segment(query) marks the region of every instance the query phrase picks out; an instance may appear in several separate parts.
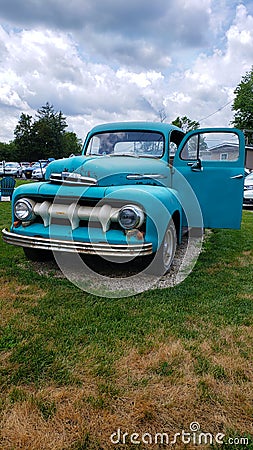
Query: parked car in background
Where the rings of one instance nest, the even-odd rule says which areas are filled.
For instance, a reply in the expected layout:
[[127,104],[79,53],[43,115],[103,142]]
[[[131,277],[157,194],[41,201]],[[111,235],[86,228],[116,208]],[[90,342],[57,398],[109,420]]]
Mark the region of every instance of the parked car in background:
[[46,165],[48,161],[46,160],[39,160],[39,161],[32,163],[31,164],[29,167],[24,168],[22,172],[25,177],[25,178],[30,179],[32,178],[32,174],[35,169],[39,169],[40,170]]
[[29,162],[20,162],[20,164],[22,171],[22,175],[20,176],[23,176],[23,171],[27,168],[31,166],[31,163]]
[[27,179],[31,179],[31,178],[35,179],[44,180],[45,171],[44,168],[52,161],[54,161],[54,158],[49,158],[46,160],[39,160],[36,162],[31,164],[30,167],[25,168],[23,171],[23,173]]
[[41,166],[36,167],[32,172],[32,179],[39,180],[44,180],[45,178],[46,169],[49,163],[54,160],[54,158],[50,158],[46,161],[47,162],[39,165]]
[[244,184],[244,190],[243,203],[246,205],[253,205],[253,173],[251,173],[245,177]]
[[7,176],[20,177],[21,177],[22,173],[22,169],[19,163],[15,162],[5,162],[7,163],[3,163],[3,175]]
[[37,180],[44,180],[45,173],[46,169],[46,165],[43,165],[43,166],[35,168],[32,172],[31,178]]

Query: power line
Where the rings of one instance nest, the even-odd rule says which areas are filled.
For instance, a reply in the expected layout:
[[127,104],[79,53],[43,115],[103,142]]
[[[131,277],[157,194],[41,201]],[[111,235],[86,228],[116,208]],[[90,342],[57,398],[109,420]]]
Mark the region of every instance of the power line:
[[199,122],[199,123],[203,121],[204,120],[205,120],[214,115],[218,112],[219,112],[225,108],[227,106],[233,102],[234,101],[232,98],[232,100],[226,103],[226,104],[219,108],[214,112],[203,118],[197,121]]

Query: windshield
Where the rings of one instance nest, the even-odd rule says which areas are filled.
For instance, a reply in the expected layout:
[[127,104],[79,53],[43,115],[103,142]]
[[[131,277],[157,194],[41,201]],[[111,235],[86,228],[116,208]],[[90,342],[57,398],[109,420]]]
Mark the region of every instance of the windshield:
[[129,156],[140,157],[143,156],[158,158],[162,156],[164,151],[164,138],[162,134],[158,132],[142,131],[111,131],[113,132],[100,133],[92,136],[92,137],[89,141],[85,154],[88,155],[92,155]]

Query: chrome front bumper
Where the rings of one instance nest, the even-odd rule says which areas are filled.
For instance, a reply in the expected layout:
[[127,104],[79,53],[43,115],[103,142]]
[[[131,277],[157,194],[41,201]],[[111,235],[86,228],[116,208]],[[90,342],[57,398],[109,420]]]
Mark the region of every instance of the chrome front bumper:
[[25,247],[34,248],[42,250],[46,250],[66,252],[75,252],[92,255],[108,256],[125,257],[131,257],[148,255],[152,254],[152,243],[128,244],[110,244],[105,242],[99,243],[94,243],[75,241],[52,239],[34,236],[35,237],[26,236],[8,231],[7,229],[3,229],[2,232],[3,239],[6,243],[18,246]]

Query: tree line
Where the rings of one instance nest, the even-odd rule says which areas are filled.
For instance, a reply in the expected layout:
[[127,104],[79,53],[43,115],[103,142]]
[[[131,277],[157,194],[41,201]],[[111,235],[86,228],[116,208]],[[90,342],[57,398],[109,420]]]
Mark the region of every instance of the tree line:
[[[18,123],[14,131],[14,140],[8,143],[0,143],[0,160],[13,161],[35,161],[39,159],[58,158],[67,157],[71,154],[78,154],[81,150],[81,141],[74,132],[65,131],[68,126],[62,111],[56,112],[53,106],[48,103],[37,110],[34,119],[31,115],[22,113]],[[234,114],[232,125],[244,131],[247,145],[253,145],[253,65],[251,70],[244,75],[234,91],[235,97],[232,107]],[[190,119],[186,116],[178,117],[172,123],[181,128],[186,132],[199,127],[199,122]],[[164,121],[167,117],[165,112],[162,108],[159,112],[160,121]]]
[[47,159],[52,157],[56,159],[69,156],[71,154],[78,154],[81,150],[82,142],[75,133],[66,131],[67,126],[66,118],[61,111],[59,112],[55,111],[53,105],[47,104],[38,109],[34,119],[31,115],[22,113],[14,132],[15,139],[9,143],[0,143],[0,160],[13,161],[27,161],[31,162],[40,159]]

